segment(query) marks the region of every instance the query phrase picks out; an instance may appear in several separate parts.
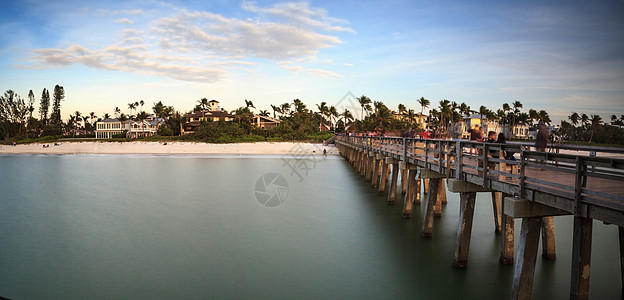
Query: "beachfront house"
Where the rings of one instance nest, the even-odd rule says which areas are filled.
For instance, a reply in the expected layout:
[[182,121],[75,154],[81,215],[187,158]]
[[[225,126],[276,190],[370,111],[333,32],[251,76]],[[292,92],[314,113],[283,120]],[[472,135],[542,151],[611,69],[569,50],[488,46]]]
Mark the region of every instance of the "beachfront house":
[[202,122],[218,122],[220,121],[229,122],[233,121],[235,117],[223,109],[219,107],[219,102],[215,100],[209,101],[209,105],[208,109],[205,109],[191,113],[187,114],[186,117],[188,121],[184,123],[181,127],[181,134],[183,135],[195,132]]
[[281,121],[274,119],[270,117],[260,116],[258,115],[254,117],[252,121],[252,125],[264,129],[269,129],[277,127],[280,123]]
[[128,133],[128,138],[137,138],[156,135],[160,126],[165,122],[160,118],[152,117],[145,120],[135,121],[131,121]]
[[125,121],[123,122],[115,118],[113,119],[109,118],[104,120],[96,122],[95,139],[108,139],[113,138],[114,135],[121,134],[130,130],[130,123],[133,121]]

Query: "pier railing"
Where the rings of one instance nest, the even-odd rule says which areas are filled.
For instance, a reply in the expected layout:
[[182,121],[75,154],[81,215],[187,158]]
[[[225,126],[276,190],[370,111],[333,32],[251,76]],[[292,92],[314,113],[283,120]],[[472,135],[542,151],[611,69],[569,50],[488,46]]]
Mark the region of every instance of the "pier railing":
[[[497,144],[463,140],[449,140],[385,137],[338,136],[336,140],[339,144],[370,151],[440,173],[447,177],[466,181],[527,200],[533,201],[564,210],[573,215],[597,219],[624,227],[624,159],[609,157],[616,153],[624,153],[624,149],[580,146],[552,145],[545,152],[531,150],[530,144],[522,143]],[[588,155],[562,153],[562,150],[580,151]]]

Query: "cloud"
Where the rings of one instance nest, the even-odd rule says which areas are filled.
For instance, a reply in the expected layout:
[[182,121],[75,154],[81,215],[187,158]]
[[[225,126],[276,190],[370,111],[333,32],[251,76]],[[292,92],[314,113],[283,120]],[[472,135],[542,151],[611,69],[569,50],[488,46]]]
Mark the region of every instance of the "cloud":
[[[241,9],[258,14],[256,18],[233,18],[206,11],[189,11],[177,8],[166,10],[174,14],[162,16],[149,22],[141,22],[141,26],[135,25],[133,20],[123,17],[112,20],[118,24],[131,25],[135,28],[122,28],[113,44],[86,47],[77,42],[67,47],[54,47],[32,50],[30,58],[35,67],[64,67],[79,64],[94,68],[160,76],[195,82],[215,82],[223,78],[229,69],[238,69],[256,65],[254,59],[267,60],[277,63],[286,60],[300,62],[316,60],[316,54],[321,50],[341,43],[340,38],[326,32],[353,32],[351,28],[333,25],[345,21],[329,17],[325,10],[312,7],[307,3],[288,3],[276,4],[267,8],[261,8],[250,2],[244,2]],[[319,69],[279,65],[283,68],[316,76],[327,77],[343,77],[333,72]],[[115,16],[136,15],[143,14],[142,9],[113,11],[98,10],[99,15],[109,19]]]
[[133,21],[127,18],[121,18],[114,21],[114,22],[119,24],[123,24],[130,25],[134,23]]
[[73,64],[82,64],[86,66],[102,69],[121,71],[173,78],[179,80],[206,83],[215,82],[223,78],[225,72],[212,66],[205,64],[198,64],[194,62],[189,64],[173,63],[178,59],[174,57],[169,58],[160,56],[156,59],[148,54],[143,46],[110,46],[103,49],[92,51],[85,48],[79,45],[73,45],[64,49],[41,49],[33,50],[34,55],[31,59],[45,64],[49,66],[65,67]]
[[227,18],[220,15],[208,12],[182,12],[176,16],[163,18],[157,21],[155,30],[162,36],[160,43],[169,48],[180,48],[220,55],[226,55],[240,57],[255,57],[273,60],[292,58],[316,54],[320,50],[342,42],[339,38],[292,25],[272,22],[255,21]]
[[355,64],[347,63],[343,63],[343,65],[349,67],[353,67],[354,65]]
[[328,17],[326,10],[319,8],[313,8],[306,2],[300,2],[296,3],[292,2],[284,3],[278,3],[269,8],[261,8],[256,6],[254,2],[243,2],[242,8],[248,11],[257,13],[261,15],[265,15],[277,17],[297,26],[307,26],[325,31],[347,32],[356,33],[352,28],[332,25],[331,23],[346,23],[346,21],[340,19]]

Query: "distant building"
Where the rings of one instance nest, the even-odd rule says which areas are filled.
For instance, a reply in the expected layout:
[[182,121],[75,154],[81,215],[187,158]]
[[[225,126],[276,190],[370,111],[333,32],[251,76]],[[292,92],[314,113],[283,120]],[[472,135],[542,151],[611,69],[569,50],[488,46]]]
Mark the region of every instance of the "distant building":
[[423,129],[427,129],[427,116],[421,113],[417,113],[414,115],[412,120],[409,119],[409,115],[408,115],[404,113],[403,114],[395,111],[392,111],[391,117],[394,119],[402,121],[415,122],[419,125],[419,127]]
[[130,130],[130,121],[126,121],[122,122],[115,118],[113,119],[109,118],[101,121],[96,122],[96,128],[95,135],[96,139],[108,139],[113,138],[114,135],[120,134],[126,132]]
[[209,108],[188,114],[186,116],[188,121],[184,123],[181,127],[181,133],[182,135],[191,133],[195,132],[200,125],[202,121],[209,122],[217,122],[222,120],[226,122],[230,122],[234,120],[235,117],[223,109],[219,107],[219,102],[215,100],[211,100],[209,103]]
[[137,138],[156,135],[159,128],[165,122],[161,118],[157,118],[153,117],[155,118],[150,118],[145,120],[137,121],[131,121],[130,126],[128,133],[128,138]]
[[253,118],[252,123],[255,126],[264,129],[269,129],[277,127],[280,123],[281,121],[268,117],[258,115]]

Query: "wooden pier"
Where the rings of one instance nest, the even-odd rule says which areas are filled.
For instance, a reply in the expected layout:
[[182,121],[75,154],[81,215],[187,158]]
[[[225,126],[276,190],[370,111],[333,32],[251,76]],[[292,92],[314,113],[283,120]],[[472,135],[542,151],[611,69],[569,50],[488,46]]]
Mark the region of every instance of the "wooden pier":
[[[624,159],[607,157],[613,153],[624,153],[620,149],[565,146],[553,146],[549,152],[530,151],[528,145],[518,143],[498,144],[459,140],[442,140],[382,137],[337,136],[335,142],[341,154],[381,194],[387,193],[387,204],[392,205],[396,200],[398,180],[402,182],[403,205],[402,218],[410,218],[412,207],[421,203],[421,187],[425,196],[425,212],[421,233],[423,238],[432,238],[435,217],[441,216],[441,205],[446,202],[446,182],[449,192],[460,193],[460,210],[455,253],[453,263],[457,268],[467,267],[476,195],[480,192],[492,193],[495,233],[503,233],[499,261],[504,264],[515,263],[511,299],[530,299],[534,271],[540,236],[542,240],[542,256],[547,259],[556,259],[556,249],[554,231],[554,216],[574,215],[571,282],[570,299],[588,299],[589,288],[592,230],[593,219],[619,226],[620,262],[624,292]],[[514,260],[514,224],[519,217],[522,223],[517,255]],[[560,154],[560,150],[585,150],[589,155]],[[468,155],[469,148],[477,148],[477,155]],[[505,153],[514,153],[513,159],[505,159]]]

